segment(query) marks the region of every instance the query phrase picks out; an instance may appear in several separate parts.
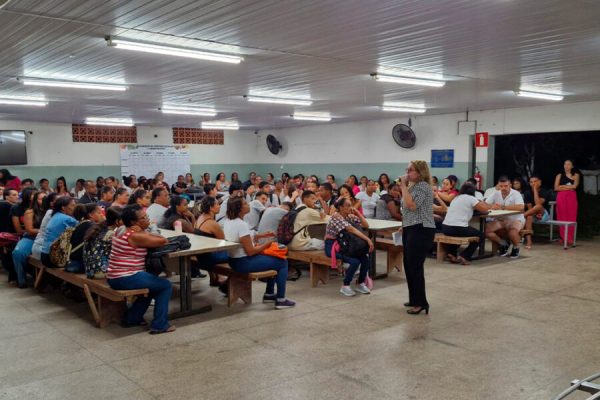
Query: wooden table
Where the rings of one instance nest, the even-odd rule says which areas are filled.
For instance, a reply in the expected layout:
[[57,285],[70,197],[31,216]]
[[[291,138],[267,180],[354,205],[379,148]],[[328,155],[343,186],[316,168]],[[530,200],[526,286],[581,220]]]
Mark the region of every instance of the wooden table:
[[[194,255],[233,249],[242,246],[238,243],[201,236],[193,234],[181,233],[190,239],[191,245],[190,249],[169,253],[168,258],[179,258],[180,288],[180,311],[169,315],[172,319],[210,311],[212,306],[208,305],[195,309],[192,308],[192,287],[189,258]],[[161,235],[167,238],[180,235],[173,230],[161,229]]]
[[[491,210],[487,213],[479,215],[480,221],[480,230],[485,236],[487,218],[499,218],[503,217],[516,215],[525,213],[523,211],[501,210]],[[479,249],[478,258],[485,258],[485,239],[483,244],[480,244]],[[489,255],[493,257],[493,254]]]
[[[369,225],[368,231],[369,237],[373,243],[375,248],[376,246],[377,233],[384,231],[388,231],[397,230],[402,227],[402,222],[393,220],[382,220],[366,218]],[[371,262],[369,274],[372,279],[378,279],[387,277],[387,273],[377,275],[376,270],[376,249],[370,255],[370,262]]]

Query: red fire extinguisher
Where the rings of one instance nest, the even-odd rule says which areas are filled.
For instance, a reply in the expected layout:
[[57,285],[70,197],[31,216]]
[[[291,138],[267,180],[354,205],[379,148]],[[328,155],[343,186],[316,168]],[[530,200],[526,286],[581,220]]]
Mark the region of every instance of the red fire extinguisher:
[[475,168],[475,173],[474,178],[476,182],[476,189],[481,191],[483,187],[483,179],[478,167]]

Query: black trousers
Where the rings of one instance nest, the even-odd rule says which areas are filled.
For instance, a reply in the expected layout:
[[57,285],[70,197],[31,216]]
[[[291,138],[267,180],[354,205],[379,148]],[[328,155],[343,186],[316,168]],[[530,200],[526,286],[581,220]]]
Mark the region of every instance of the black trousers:
[[12,255],[12,251],[14,248],[14,246],[6,249],[8,249],[6,253],[4,251],[0,252],[0,259],[3,267],[8,273],[8,281],[10,282],[17,281],[17,275],[14,266]]
[[409,303],[418,307],[429,307],[426,296],[424,270],[424,264],[425,260],[435,236],[435,228],[424,228],[421,223],[413,226],[403,227],[403,234],[404,258],[403,260],[409,294]]
[[[442,230],[443,234],[449,236],[464,237],[475,236],[479,237],[479,242],[470,243],[466,249],[462,251],[460,255],[467,260],[470,261],[476,249],[481,245],[485,245],[485,233],[475,228],[469,226],[465,227],[442,225]],[[459,245],[448,245],[448,252],[456,256]]]

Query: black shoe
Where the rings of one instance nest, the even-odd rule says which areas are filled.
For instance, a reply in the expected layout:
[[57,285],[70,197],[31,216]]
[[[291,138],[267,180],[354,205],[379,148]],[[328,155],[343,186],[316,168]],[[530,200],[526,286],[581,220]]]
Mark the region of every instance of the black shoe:
[[277,298],[276,294],[264,294],[263,297],[263,303],[275,303],[277,299]]
[[424,309],[426,314],[428,315],[429,311],[429,306],[426,307],[421,307],[417,310],[413,310],[411,309],[407,310],[407,313],[411,315],[416,315],[420,314]]
[[507,245],[500,245],[498,250],[499,256],[503,257],[507,255],[508,253],[509,246]]
[[515,259],[519,258],[519,254],[520,250],[519,248],[513,248],[511,252],[510,257],[511,259]]
[[405,302],[407,303],[404,303],[404,307],[413,307],[414,305],[409,302]]
[[226,297],[228,296],[228,281],[226,281],[218,286],[218,290]]

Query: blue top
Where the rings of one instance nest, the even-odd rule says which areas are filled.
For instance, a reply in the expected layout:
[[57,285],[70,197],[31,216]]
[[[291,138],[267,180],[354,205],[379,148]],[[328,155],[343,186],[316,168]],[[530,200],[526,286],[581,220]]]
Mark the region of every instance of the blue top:
[[46,227],[46,231],[44,241],[42,247],[42,253],[49,254],[50,248],[53,242],[65,231],[67,227],[73,227],[77,225],[77,220],[72,217],[60,212],[53,215]]

